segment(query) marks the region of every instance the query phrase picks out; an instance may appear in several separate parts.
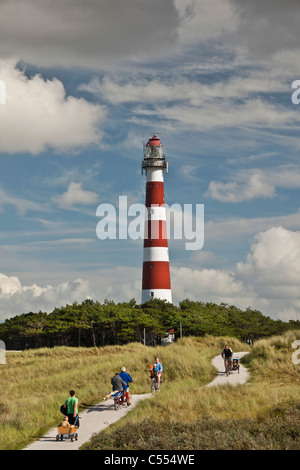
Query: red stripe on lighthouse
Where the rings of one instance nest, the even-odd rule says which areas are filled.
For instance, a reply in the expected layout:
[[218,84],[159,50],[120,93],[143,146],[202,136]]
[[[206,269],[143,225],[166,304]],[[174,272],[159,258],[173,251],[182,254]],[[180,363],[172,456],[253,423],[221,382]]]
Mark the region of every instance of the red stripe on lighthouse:
[[170,281],[169,262],[154,261],[156,262],[143,262],[143,280],[142,289],[171,289]]
[[158,206],[164,205],[165,201],[164,194],[164,183],[158,182],[148,182],[146,185],[146,200],[145,204],[147,208],[151,206],[152,205],[160,205]]
[[148,220],[145,225],[145,230],[144,247],[168,247],[167,234],[167,228],[165,220]]

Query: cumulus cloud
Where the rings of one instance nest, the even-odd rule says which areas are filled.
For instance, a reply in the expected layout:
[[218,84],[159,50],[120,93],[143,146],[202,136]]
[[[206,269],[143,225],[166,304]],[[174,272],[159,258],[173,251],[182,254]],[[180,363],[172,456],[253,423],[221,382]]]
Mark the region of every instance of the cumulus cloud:
[[58,307],[75,302],[79,303],[87,299],[95,300],[102,302],[106,299],[113,300],[116,302],[128,301],[134,297],[139,303],[141,299],[141,286],[140,269],[136,268],[126,267],[118,266],[120,267],[108,268],[103,271],[99,270],[92,273],[86,273],[85,278],[73,276],[73,272],[68,274],[69,279],[65,280],[54,285],[52,282],[43,282],[38,283],[34,282],[22,282],[19,276],[0,273],[0,322],[13,316],[32,311],[33,312],[44,311],[49,313],[56,307]]
[[71,182],[68,187],[67,191],[61,195],[53,197],[53,201],[58,204],[59,207],[66,208],[70,208],[75,205],[87,205],[95,203],[98,199],[98,195],[94,192],[86,190],[82,188],[82,183]]
[[2,321],[6,318],[19,314],[31,311],[43,311],[50,312],[54,307],[72,303],[76,301],[80,302],[94,295],[88,281],[79,278],[72,281],[63,282],[55,286],[49,285],[42,287],[35,283],[29,286],[23,285],[18,277],[14,276],[10,276],[0,273],[0,299],[1,303],[0,312],[0,320]]
[[18,69],[14,60],[0,60],[0,76],[6,86],[6,104],[0,106],[0,152],[29,152],[35,154],[43,151],[49,147],[60,151],[78,148],[92,144],[100,145],[103,134],[101,127],[106,114],[105,107],[90,103],[83,99],[67,96],[62,82],[55,78],[51,80],[44,80],[41,75],[35,75],[31,77],[27,77],[24,71]]
[[187,298],[191,300],[198,300],[208,302],[236,304],[245,307],[249,306],[253,299],[254,293],[242,283],[233,272],[229,272],[215,269],[203,269],[199,270],[182,267],[180,268],[173,268],[171,273],[172,289],[177,301]]
[[171,272],[172,287],[174,300],[178,302],[184,298],[209,302],[233,304],[241,308],[249,307],[258,309],[266,315],[286,321],[300,319],[300,231],[294,231],[278,226],[259,233],[255,236],[245,262],[238,262],[232,271],[212,269],[173,268]]
[[251,246],[251,251],[247,257],[246,262],[237,264],[237,273],[240,279],[244,282],[252,285],[259,298],[264,302],[267,308],[278,313],[279,318],[284,320],[293,319],[300,319],[300,295],[299,291],[300,277],[300,231],[292,231],[280,226],[278,226],[257,234]]
[[[294,231],[278,226],[256,234],[251,244],[249,252],[244,261],[240,261],[230,270],[213,268],[209,269],[203,268],[194,269],[187,267],[171,267],[171,283],[173,295],[173,300],[175,304],[186,298],[197,301],[232,304],[242,309],[249,307],[260,310],[264,314],[276,319],[279,318],[285,321],[292,319],[300,320],[300,295],[299,291],[300,277],[300,231]],[[76,301],[80,302],[88,298],[103,302],[105,298],[118,302],[129,301],[132,297],[141,302],[141,272],[139,268],[121,266],[87,274],[86,279],[79,278],[63,282],[55,286],[49,284],[42,286],[35,283],[24,286],[18,277],[0,274],[0,318],[5,318],[28,311],[51,311],[55,306],[59,306]],[[200,258],[199,263],[204,264],[205,260]],[[194,266],[197,259],[193,259]]]
[[300,232],[294,232],[281,227],[274,227],[256,235],[254,241],[251,246],[251,251],[247,256],[246,262],[237,264],[239,276],[248,282],[255,283],[257,287],[265,292],[281,296],[299,298],[300,270]]

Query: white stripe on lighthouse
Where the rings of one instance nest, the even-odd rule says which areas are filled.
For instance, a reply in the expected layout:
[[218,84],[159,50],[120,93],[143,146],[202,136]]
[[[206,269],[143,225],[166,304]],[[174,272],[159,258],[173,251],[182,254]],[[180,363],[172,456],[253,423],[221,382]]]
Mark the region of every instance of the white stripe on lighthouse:
[[143,261],[146,262],[164,261],[169,262],[169,258],[168,247],[144,247],[143,254]]
[[158,169],[147,168],[146,173],[147,176],[146,181],[149,182],[164,182],[163,171],[164,170]]
[[144,289],[146,290],[142,290],[142,303],[144,303],[148,301],[152,298],[156,298],[158,299],[165,300],[168,302],[172,303],[172,297],[171,290],[169,289]]

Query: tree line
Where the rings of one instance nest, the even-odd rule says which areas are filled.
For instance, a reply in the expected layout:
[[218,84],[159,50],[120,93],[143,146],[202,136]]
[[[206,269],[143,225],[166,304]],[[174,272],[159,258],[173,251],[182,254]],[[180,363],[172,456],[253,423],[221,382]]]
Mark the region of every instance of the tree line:
[[291,329],[300,329],[300,320],[285,322],[265,316],[259,311],[249,308],[242,310],[232,305],[197,302],[186,299],[176,306],[161,300],[155,299],[140,305],[133,299],[129,302],[117,303],[107,300],[102,303],[88,299],[80,303],[75,303],[58,308],[49,313],[39,311],[26,313],[10,318],[0,325],[0,339],[5,342],[7,350],[21,350],[32,348],[62,346],[99,347],[107,345],[122,345],[130,342],[143,341],[147,337],[147,344],[160,344],[162,338],[171,330],[175,337],[184,336],[202,336],[209,334],[216,336],[230,336],[235,337],[245,342],[252,342],[260,338],[280,334]]

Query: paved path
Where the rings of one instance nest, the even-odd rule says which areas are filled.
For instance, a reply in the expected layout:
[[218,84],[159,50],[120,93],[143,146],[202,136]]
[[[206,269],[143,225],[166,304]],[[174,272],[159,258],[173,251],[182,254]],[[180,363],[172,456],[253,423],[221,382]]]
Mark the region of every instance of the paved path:
[[[78,450],[81,445],[89,440],[93,433],[98,433],[110,425],[118,420],[128,412],[141,400],[153,396],[150,394],[132,395],[132,407],[125,406],[116,412],[113,407],[113,400],[111,399],[102,402],[85,411],[80,413],[80,427],[78,431],[78,440],[72,442],[69,438],[62,441],[56,441],[57,429],[56,427],[52,429],[44,436],[28,446],[23,450]],[[234,371],[231,375],[227,377],[224,371],[224,362],[220,354],[214,358],[212,362],[213,366],[218,370],[218,374],[216,378],[206,386],[209,387],[219,385],[229,384],[234,386],[245,383],[249,377],[249,371],[240,363],[240,373]],[[233,357],[242,358],[247,352],[234,353]]]
[[49,430],[47,434],[42,437],[25,448],[24,450],[78,450],[81,445],[89,440],[93,433],[98,433],[119,419],[132,409],[140,400],[151,397],[153,395],[149,394],[132,395],[132,405],[123,407],[117,411],[114,410],[112,398],[104,401],[83,412],[80,412],[80,427],[78,431],[78,441],[74,440],[73,442],[68,438],[61,441],[56,441],[57,429],[56,427]]
[[[234,386],[246,383],[249,377],[249,373],[247,369],[240,363],[240,373],[234,371],[227,377],[225,373],[224,362],[223,358],[219,355],[214,358],[212,362],[213,366],[218,370],[218,374],[214,380],[207,385],[209,387],[218,385],[222,385],[229,384]],[[239,352],[233,354],[233,358],[240,358],[249,353],[246,352]]]

